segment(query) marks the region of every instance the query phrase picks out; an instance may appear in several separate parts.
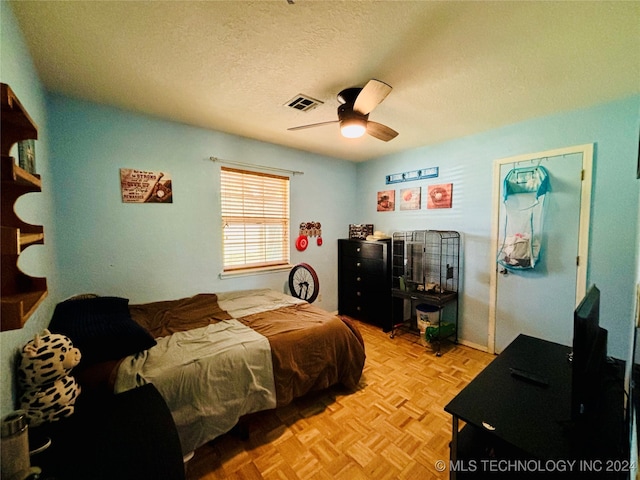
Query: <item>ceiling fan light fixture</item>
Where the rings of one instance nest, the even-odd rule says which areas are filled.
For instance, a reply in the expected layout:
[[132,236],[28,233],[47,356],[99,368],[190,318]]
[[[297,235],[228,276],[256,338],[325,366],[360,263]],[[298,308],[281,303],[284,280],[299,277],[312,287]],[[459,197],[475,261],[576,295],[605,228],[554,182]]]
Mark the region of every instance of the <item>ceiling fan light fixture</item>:
[[362,119],[354,118],[350,118],[342,121],[341,124],[341,133],[344,137],[349,138],[358,138],[363,136],[366,131],[366,120]]
[[[360,138],[366,133],[375,138],[387,142],[398,136],[398,132],[385,125],[368,120],[369,114],[379,103],[383,101],[392,89],[390,85],[372,78],[363,88],[355,87],[343,89],[337,96],[339,104],[337,111],[338,120],[323,122],[288,128],[288,130],[299,130],[331,124],[339,123],[342,136],[346,138]],[[293,99],[297,101],[298,97]],[[290,104],[289,106],[297,108]]]

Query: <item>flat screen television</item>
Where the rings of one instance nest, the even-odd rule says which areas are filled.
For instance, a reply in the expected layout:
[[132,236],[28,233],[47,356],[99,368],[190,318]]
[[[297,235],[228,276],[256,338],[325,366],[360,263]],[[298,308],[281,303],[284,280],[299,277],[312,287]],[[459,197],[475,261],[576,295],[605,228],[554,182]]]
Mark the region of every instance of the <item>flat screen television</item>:
[[[630,364],[630,382],[628,386],[629,398],[627,406],[627,431],[629,435],[629,459],[631,467],[629,478],[634,479],[638,478],[639,466],[638,467],[639,450],[639,442],[638,427],[640,416],[640,328],[636,327],[631,355],[628,361]],[[640,315],[640,302],[636,303],[636,315]],[[637,288],[640,290],[640,284]]]
[[601,384],[602,370],[606,362],[607,348],[607,331],[599,326],[600,300],[600,291],[594,284],[588,290],[585,296],[574,311],[574,325],[572,351],[572,359],[571,414],[573,420],[579,420],[591,417],[597,409]]

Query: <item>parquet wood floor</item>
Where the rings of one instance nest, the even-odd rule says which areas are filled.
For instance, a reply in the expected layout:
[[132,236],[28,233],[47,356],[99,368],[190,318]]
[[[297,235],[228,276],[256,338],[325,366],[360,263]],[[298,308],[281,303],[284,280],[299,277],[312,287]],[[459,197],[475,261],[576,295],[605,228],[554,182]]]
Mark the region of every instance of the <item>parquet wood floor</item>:
[[376,327],[355,320],[363,334],[367,358],[358,391],[349,392],[337,387],[296,400],[289,406],[252,415],[249,420],[249,439],[244,441],[231,434],[226,434],[199,448],[187,466],[187,480],[215,480],[222,479],[309,480],[410,479],[423,480],[448,478],[448,472],[437,472],[435,465],[437,460],[448,461],[451,432],[451,416],[442,408],[492,360],[494,356],[465,346],[443,343],[441,357],[436,357],[430,348],[420,345],[417,336],[403,332],[392,339]]

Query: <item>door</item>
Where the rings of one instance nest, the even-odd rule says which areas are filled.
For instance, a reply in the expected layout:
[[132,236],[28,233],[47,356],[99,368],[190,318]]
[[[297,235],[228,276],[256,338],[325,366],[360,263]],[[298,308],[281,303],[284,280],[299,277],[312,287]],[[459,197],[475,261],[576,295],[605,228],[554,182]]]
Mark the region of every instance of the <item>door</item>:
[[494,238],[492,255],[496,256],[504,233],[505,218],[507,213],[502,199],[503,179],[512,168],[543,166],[549,171],[550,187],[545,199],[542,225],[533,229],[541,233],[541,243],[540,258],[533,269],[509,270],[494,262],[495,268],[492,277],[492,304],[490,308],[490,321],[489,350],[499,353],[521,333],[566,345],[571,345],[573,333],[573,311],[586,289],[586,271],[588,239],[588,222],[590,198],[591,149],[589,145],[501,160],[497,161],[494,170]]

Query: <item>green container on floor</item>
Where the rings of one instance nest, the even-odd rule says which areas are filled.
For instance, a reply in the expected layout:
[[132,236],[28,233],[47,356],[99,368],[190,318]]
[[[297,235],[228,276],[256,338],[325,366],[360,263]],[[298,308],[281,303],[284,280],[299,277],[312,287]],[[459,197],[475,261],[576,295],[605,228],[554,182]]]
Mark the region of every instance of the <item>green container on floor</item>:
[[428,342],[442,338],[448,337],[454,334],[456,330],[454,323],[441,323],[440,326],[428,326],[425,333],[425,337]]

